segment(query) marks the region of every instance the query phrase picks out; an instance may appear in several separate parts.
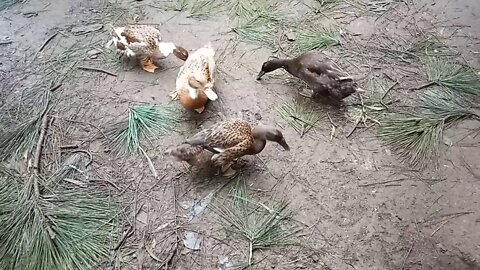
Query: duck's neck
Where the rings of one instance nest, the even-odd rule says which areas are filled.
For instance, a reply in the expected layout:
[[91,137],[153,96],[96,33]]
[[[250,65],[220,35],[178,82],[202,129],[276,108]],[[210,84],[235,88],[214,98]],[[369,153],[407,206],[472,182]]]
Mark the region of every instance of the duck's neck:
[[253,145],[250,149],[249,154],[251,155],[255,155],[259,153],[265,148],[266,144],[266,140],[264,139],[255,138],[254,141]]
[[197,89],[190,87],[188,87],[188,91],[190,98],[195,99],[199,96],[198,91]]
[[288,69],[289,63],[289,59],[274,59],[270,60],[271,65],[273,69],[272,71],[277,69],[282,68],[288,71],[289,71]]

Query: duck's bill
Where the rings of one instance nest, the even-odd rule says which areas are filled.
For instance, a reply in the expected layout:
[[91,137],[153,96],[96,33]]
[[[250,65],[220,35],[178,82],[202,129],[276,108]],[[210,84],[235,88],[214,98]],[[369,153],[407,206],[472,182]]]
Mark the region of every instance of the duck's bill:
[[262,71],[260,71],[257,76],[256,79],[256,80],[260,80],[263,75],[265,75],[266,72]]
[[290,151],[290,147],[289,146],[286,142],[285,139],[282,139],[282,140],[278,142],[286,151]]

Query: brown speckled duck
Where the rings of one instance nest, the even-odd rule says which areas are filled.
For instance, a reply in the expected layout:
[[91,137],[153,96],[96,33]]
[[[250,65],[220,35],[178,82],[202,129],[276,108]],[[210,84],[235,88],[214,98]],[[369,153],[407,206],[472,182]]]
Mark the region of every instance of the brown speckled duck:
[[260,80],[265,73],[271,72],[277,69],[282,68],[292,75],[306,82],[313,91],[314,95],[328,96],[337,100],[341,100],[356,92],[364,92],[364,90],[360,89],[352,78],[340,70],[335,63],[329,61],[325,54],[318,51],[310,51],[291,59],[273,59],[268,61],[263,64],[261,70],[257,76],[257,80]]
[[130,58],[135,58],[140,61],[140,63],[143,69],[148,72],[154,72],[157,67],[156,62],[164,58],[173,53],[178,58],[185,61],[188,57],[188,51],[181,47],[171,42],[162,42],[159,30],[151,26],[145,25],[126,25],[128,26],[114,28],[113,25],[111,33],[112,37],[107,46],[114,44],[118,52],[120,52],[122,56],[125,55]]
[[278,129],[274,127],[265,125],[259,125],[252,128],[248,122],[240,119],[231,119],[219,123],[201,131],[187,140],[185,144],[172,149],[167,150],[166,153],[186,162],[193,166],[204,165],[206,156],[211,155],[210,161],[214,167],[220,167],[221,171],[224,176],[230,176],[236,173],[231,167],[232,161],[246,155],[255,155],[261,152],[266,145],[266,141],[274,141],[281,145],[285,150],[289,151],[290,149],[283,136],[282,132]]

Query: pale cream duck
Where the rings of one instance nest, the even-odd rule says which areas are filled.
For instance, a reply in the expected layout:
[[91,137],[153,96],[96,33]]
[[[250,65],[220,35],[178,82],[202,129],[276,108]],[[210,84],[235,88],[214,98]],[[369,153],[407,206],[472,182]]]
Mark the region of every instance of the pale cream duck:
[[180,69],[176,81],[176,89],[170,93],[172,100],[179,99],[179,101],[183,107],[189,110],[193,110],[199,113],[203,112],[208,101],[211,100],[213,101],[218,99],[217,95],[213,90],[214,84],[214,80],[213,76],[215,71],[215,52],[210,42],[209,43],[191,54]]

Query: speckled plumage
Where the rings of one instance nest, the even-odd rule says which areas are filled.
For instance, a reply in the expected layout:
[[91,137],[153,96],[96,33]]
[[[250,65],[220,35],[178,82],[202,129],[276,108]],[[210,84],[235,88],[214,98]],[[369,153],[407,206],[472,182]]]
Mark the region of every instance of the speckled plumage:
[[109,44],[114,44],[120,53],[129,57],[134,57],[143,61],[141,66],[147,71],[152,72],[157,68],[155,62],[166,57],[172,53],[180,59],[186,60],[188,56],[188,53],[185,49],[170,42],[162,42],[161,39],[160,31],[152,26],[144,25],[128,25],[123,27],[112,28],[112,33],[111,31],[112,38]]
[[335,99],[340,100],[345,98],[356,92],[358,89],[356,82],[347,74],[339,69],[337,65],[328,59],[326,55],[318,51],[311,51],[291,59],[273,59],[268,61],[263,64],[262,69],[257,77],[258,80],[266,73],[273,71],[279,68],[283,68],[292,75],[301,79],[306,82],[313,91],[315,95],[329,96]]
[[252,128],[248,122],[240,119],[231,119],[216,124],[199,132],[185,141],[192,148],[187,148],[183,145],[178,147],[177,150],[170,150],[169,154],[176,153],[182,153],[182,155],[176,154],[175,156],[185,161],[195,159],[195,156],[201,153],[198,146],[213,154],[211,160],[213,165],[218,167],[227,165],[232,161],[246,155],[254,155],[259,153],[264,149],[267,140],[276,142],[283,146],[286,150],[289,150],[281,131],[274,127],[266,126],[259,126]]

